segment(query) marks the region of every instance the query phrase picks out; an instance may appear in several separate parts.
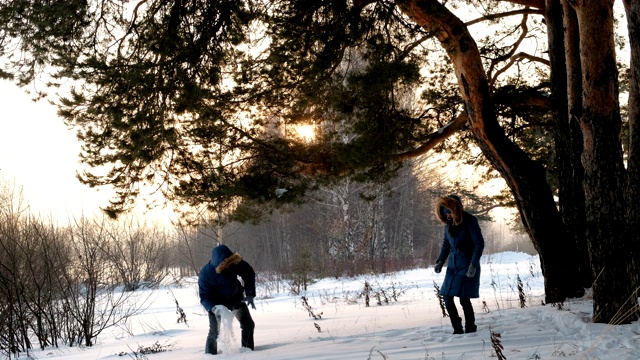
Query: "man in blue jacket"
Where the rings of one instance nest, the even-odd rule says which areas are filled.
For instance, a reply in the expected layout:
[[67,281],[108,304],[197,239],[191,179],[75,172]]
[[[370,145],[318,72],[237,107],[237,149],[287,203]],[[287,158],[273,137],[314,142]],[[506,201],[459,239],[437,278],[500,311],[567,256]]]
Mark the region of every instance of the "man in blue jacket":
[[[436,214],[440,221],[445,224],[442,247],[434,269],[435,273],[440,273],[445,262],[449,258],[445,278],[440,293],[443,297],[454,330],[453,334],[473,333],[477,331],[474,312],[470,299],[479,297],[480,269],[480,259],[484,246],[484,240],[476,217],[464,211],[460,197],[456,195],[449,195],[438,200],[436,204]],[[465,329],[462,328],[462,321],[453,300],[454,296],[459,297],[465,317]]]
[[[247,303],[255,310],[254,298],[256,294],[255,285],[255,273],[253,269],[238,253],[234,253],[225,245],[219,245],[212,250],[212,259],[200,270],[198,282],[200,302],[207,311],[209,318],[209,330],[205,347],[205,353],[217,355],[217,341],[219,330],[219,319],[215,313],[215,306],[222,305],[229,309],[240,323],[241,331],[241,343],[243,347],[254,350],[254,329],[255,325],[248,308]],[[238,275],[244,281],[244,287],[238,279]]]

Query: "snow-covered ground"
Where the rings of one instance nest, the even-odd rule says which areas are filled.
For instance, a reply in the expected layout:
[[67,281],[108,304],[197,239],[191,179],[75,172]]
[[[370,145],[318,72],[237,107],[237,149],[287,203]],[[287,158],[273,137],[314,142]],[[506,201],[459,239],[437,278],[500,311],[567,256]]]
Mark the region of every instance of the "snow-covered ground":
[[[185,360],[217,358],[222,359],[293,359],[299,360],[346,359],[423,359],[497,359],[490,334],[499,334],[504,359],[640,359],[640,324],[613,326],[591,323],[592,302],[587,298],[568,301],[561,307],[542,305],[543,284],[538,257],[520,253],[509,252],[482,256],[481,297],[473,300],[478,326],[478,333],[451,336],[452,330],[448,318],[444,318],[435,293],[434,282],[440,286],[445,273],[435,274],[432,268],[420,269],[377,276],[318,280],[305,294],[294,296],[285,291],[281,293],[258,287],[257,310],[251,310],[255,323],[255,351],[240,348],[240,330],[237,321],[220,336],[219,347],[223,352],[215,357],[204,354],[204,344],[208,328],[208,319],[198,301],[196,278],[189,279],[180,286],[169,286],[153,291],[151,304],[141,315],[131,319],[127,326],[107,330],[100,335],[95,346],[88,348],[50,348],[30,353],[32,359],[156,359]],[[366,280],[375,291],[384,290],[390,302],[379,305],[373,295],[367,308],[361,294]],[[186,314],[187,323],[178,323],[175,299]],[[306,295],[311,312],[322,317],[314,320],[302,303],[301,295]],[[523,287],[526,308],[521,308],[518,288],[518,277]],[[142,355],[140,349],[154,348],[167,351]],[[391,297],[395,288],[397,302]]]

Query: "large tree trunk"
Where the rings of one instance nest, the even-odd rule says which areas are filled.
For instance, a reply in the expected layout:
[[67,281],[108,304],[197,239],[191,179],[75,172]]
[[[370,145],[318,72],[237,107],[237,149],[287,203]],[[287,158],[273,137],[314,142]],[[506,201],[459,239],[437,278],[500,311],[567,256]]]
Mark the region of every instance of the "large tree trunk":
[[628,273],[633,274],[633,288],[637,290],[640,285],[640,275],[636,269],[640,269],[640,202],[636,200],[640,197],[640,103],[640,0],[625,0],[624,4],[627,17],[627,22],[630,46],[630,66],[631,72],[629,82],[628,118],[629,124],[629,143],[627,175],[627,191],[626,195],[628,211],[627,216],[628,233],[627,238],[631,242],[632,250],[631,264],[632,270]]
[[[554,134],[554,142],[559,176],[558,193],[561,216],[566,227],[566,235],[568,240],[573,241],[576,249],[575,254],[571,259],[572,276],[578,281],[569,281],[568,296],[573,297],[582,296],[585,288],[591,288],[591,271],[584,233],[584,196],[582,188],[583,172],[580,157],[582,145],[582,137],[577,120],[570,122],[572,118],[567,110],[574,101],[569,99],[569,87],[574,91],[580,88],[574,87],[580,83],[568,85],[568,73],[574,73],[570,68],[576,61],[569,55],[565,56],[565,49],[572,49],[572,44],[565,45],[565,29],[563,16],[564,11],[560,0],[547,0],[545,10],[548,38],[548,51],[551,67],[551,85],[553,109],[553,117],[556,123],[556,130]],[[572,32],[568,28],[567,33]]]
[[620,136],[621,122],[618,99],[618,89],[613,26],[613,0],[570,1],[576,11],[579,27],[580,55],[582,71],[583,105],[580,123],[583,134],[584,149],[582,157],[585,173],[584,183],[586,212],[586,231],[594,279],[593,288],[593,322],[627,323],[638,319],[638,299],[629,276],[631,255],[630,241],[625,236],[626,226],[624,188],[626,184]]
[[575,295],[580,295],[584,288],[590,288],[592,284],[591,270],[585,232],[586,227],[584,193],[582,185],[584,170],[581,162],[582,146],[582,133],[580,129],[579,121],[582,104],[581,70],[579,56],[579,44],[577,20],[573,9],[562,0],[547,0],[545,12],[549,42],[549,55],[551,66],[552,97],[554,105],[554,116],[557,130],[554,136],[554,140],[559,177],[559,186],[558,193],[561,216],[566,227],[568,236],[574,241],[576,248],[574,259],[576,268]]
[[476,43],[461,20],[454,15],[440,3],[434,0],[406,0],[396,2],[403,12],[426,30],[435,34],[451,58],[473,133],[483,153],[505,180],[513,194],[523,222],[540,256],[545,282],[546,302],[561,302],[565,300],[571,282],[575,282],[574,274],[575,266],[569,261],[573,257],[566,254],[575,254],[575,244],[567,236],[558,210],[553,199],[551,190],[546,180],[544,169],[507,138],[498,123],[491,98],[486,77]]

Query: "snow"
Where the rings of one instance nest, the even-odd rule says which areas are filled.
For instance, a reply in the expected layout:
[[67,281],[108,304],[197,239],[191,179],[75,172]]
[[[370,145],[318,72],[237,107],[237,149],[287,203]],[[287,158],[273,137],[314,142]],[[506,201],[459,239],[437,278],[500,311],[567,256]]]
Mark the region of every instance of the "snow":
[[[196,278],[187,278],[177,285],[166,285],[160,289],[140,291],[139,298],[144,299],[152,292],[152,301],[143,313],[131,319],[126,326],[112,328],[102,333],[93,347],[49,348],[29,353],[33,359],[166,359],[175,360],[214,359],[360,359],[364,360],[375,359],[498,359],[491,340],[491,332],[499,334],[505,359],[640,359],[640,323],[615,326],[591,323],[592,302],[588,297],[567,301],[561,306],[543,305],[543,282],[538,257],[522,253],[506,252],[482,256],[481,298],[472,300],[476,313],[478,333],[453,336],[448,317],[444,319],[435,293],[434,282],[440,287],[445,273],[435,274],[432,268],[350,278],[328,278],[317,281],[304,293],[296,296],[286,292],[277,293],[259,286],[256,301],[257,310],[251,310],[255,324],[255,352],[240,347],[240,328],[236,320],[222,327],[218,346],[223,352],[215,357],[204,354],[204,345],[208,329],[208,318],[198,301]],[[379,305],[373,296],[367,308],[361,295],[366,280],[374,290],[385,289],[390,302]],[[186,315],[187,323],[177,322],[176,299]],[[313,313],[322,317],[314,320],[303,305],[302,295],[306,297]],[[518,290],[518,277],[525,294],[525,308],[521,308]],[[148,354],[137,354],[139,349],[153,347],[166,351]],[[394,288],[397,295],[397,302],[390,298]]]

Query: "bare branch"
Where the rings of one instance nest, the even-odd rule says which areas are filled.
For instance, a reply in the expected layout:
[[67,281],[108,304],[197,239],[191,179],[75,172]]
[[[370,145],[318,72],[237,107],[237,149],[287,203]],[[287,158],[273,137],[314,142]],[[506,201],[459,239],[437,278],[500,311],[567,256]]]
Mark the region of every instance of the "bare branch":
[[500,1],[507,2],[509,3],[522,5],[527,6],[534,8],[543,10],[544,8],[545,10],[545,0],[497,0]]
[[500,103],[510,106],[527,106],[543,108],[550,109],[552,105],[552,101],[549,97],[541,95],[540,93],[533,93],[530,92],[526,93],[520,93],[512,99],[515,101],[500,101]]
[[354,7],[361,9],[373,3],[377,2],[377,0],[354,0]]
[[494,14],[490,14],[477,19],[472,20],[465,23],[465,25],[470,26],[484,21],[488,21],[506,17],[517,15],[528,15],[533,14],[544,15],[544,12],[542,10],[538,10],[527,8],[522,9],[501,13]]
[[521,52],[510,58],[510,60],[503,68],[499,69],[491,79],[491,84],[493,85],[498,77],[516,63],[526,59],[527,60],[538,62],[548,66],[550,66],[549,60]]
[[[522,42],[527,36],[529,31],[527,24],[528,16],[526,13],[522,18],[520,25],[522,32],[516,42],[511,46],[511,50],[507,53],[503,55],[491,60],[491,64],[487,76],[490,80],[489,84],[492,88],[498,76],[503,73],[515,63],[515,60],[512,58],[518,48]],[[511,58],[509,63],[499,70],[492,77],[493,70],[498,63],[503,61],[510,58]]]
[[426,34],[428,35],[423,36],[407,46],[407,48],[400,54],[398,58],[402,60],[403,59],[411,53],[411,51],[428,39],[433,37],[434,36],[430,34]]
[[402,161],[410,159],[426,153],[455,133],[461,129],[466,125],[468,117],[466,112],[462,112],[452,121],[442,128],[438,129],[438,131],[432,134],[426,142],[417,148],[397,155],[394,158],[395,160]]
[[127,31],[122,37],[119,42],[118,48],[117,51],[119,57],[121,57],[121,49],[123,45],[125,40],[134,29],[138,16],[138,11],[141,6],[148,1],[146,0],[140,0],[136,5],[133,11],[133,18]]

